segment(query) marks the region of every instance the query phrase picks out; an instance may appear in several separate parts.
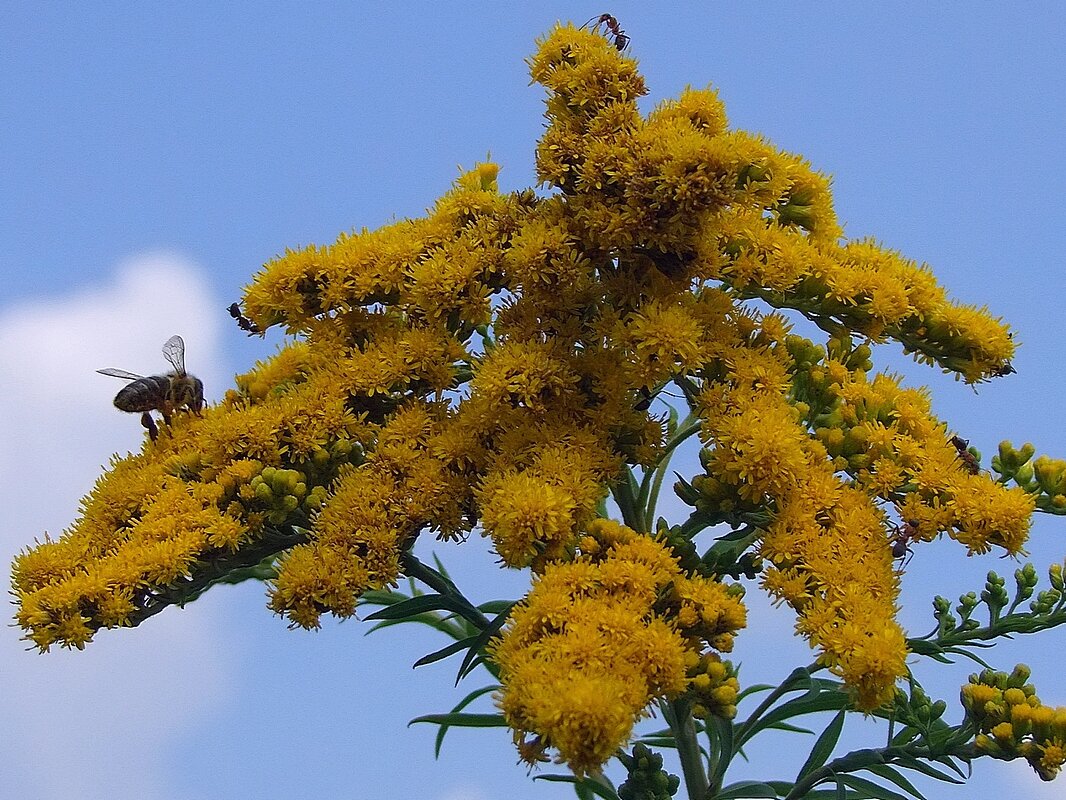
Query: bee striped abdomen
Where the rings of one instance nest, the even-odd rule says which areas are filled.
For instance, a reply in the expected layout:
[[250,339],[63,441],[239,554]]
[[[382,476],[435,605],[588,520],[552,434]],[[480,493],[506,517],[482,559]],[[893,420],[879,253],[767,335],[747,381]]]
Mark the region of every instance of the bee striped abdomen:
[[146,412],[159,408],[166,398],[169,391],[171,382],[169,376],[149,376],[133,381],[118,392],[114,399],[114,406],[120,410],[128,412]]

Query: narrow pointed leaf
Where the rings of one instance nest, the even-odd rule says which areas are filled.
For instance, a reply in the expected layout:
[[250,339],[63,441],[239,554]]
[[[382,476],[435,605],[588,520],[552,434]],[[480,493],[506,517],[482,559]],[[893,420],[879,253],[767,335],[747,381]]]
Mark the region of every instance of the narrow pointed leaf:
[[771,784],[754,781],[741,781],[726,786],[715,796],[716,800],[730,800],[734,798],[767,798],[771,800],[778,797],[778,793]]
[[792,733],[800,733],[810,735],[814,735],[814,730],[783,722],[779,722],[766,727],[765,730],[779,730]]
[[512,608],[519,601],[513,601],[500,610],[492,621],[474,639],[467,654],[459,668],[456,680],[456,684],[477,666],[479,656],[483,657],[483,649],[496,634],[502,629],[509,617]]
[[477,606],[478,610],[486,614],[498,614],[511,608],[515,604],[514,600],[498,600],[488,601]]
[[810,691],[804,696],[787,702],[773,708],[755,722],[750,728],[746,728],[740,738],[740,744],[744,743],[761,730],[790,718],[803,715],[827,711],[839,711],[849,707],[849,700],[845,693],[837,691],[816,691],[813,695]]
[[812,772],[825,764],[832,753],[838,742],[843,728],[845,713],[842,708],[835,716],[816,741],[806,761],[799,771],[796,779],[797,783]]
[[[456,713],[460,712],[471,703],[477,699],[500,688],[499,684],[492,684],[478,689],[471,692],[467,695],[454,706],[451,713]],[[445,736],[450,726],[446,724],[440,724],[435,740],[434,751],[435,758],[439,758]]]
[[477,636],[472,636],[457,641],[439,650],[424,656],[417,660],[413,665],[415,668],[436,662],[470,647],[478,638]]
[[843,784],[855,790],[868,796],[874,800],[910,800],[906,796],[868,780],[852,775],[837,775],[838,785]]
[[774,689],[777,687],[767,684],[756,684],[744,688],[737,696],[737,703],[749,696]]
[[572,775],[536,775],[533,780],[550,782],[569,783],[575,786],[575,790],[579,791],[583,789],[598,797],[608,800],[618,800],[617,794],[608,787],[588,779],[579,779]]
[[378,610],[365,618],[367,621],[378,620],[390,620],[399,619],[430,611],[444,610],[459,613],[460,604],[453,599],[437,594],[428,594],[411,598]]
[[926,800],[926,798],[901,774],[893,767],[886,765],[872,765],[866,769],[872,773],[880,777],[893,783],[919,800]]
[[908,757],[897,757],[894,761],[896,766],[920,773],[940,781],[962,785],[965,781],[961,778],[955,777],[934,767],[930,764],[917,758],[906,756]]
[[496,713],[446,713],[425,715],[412,719],[408,724],[420,723],[424,722],[432,724],[475,728],[508,727],[502,714]]

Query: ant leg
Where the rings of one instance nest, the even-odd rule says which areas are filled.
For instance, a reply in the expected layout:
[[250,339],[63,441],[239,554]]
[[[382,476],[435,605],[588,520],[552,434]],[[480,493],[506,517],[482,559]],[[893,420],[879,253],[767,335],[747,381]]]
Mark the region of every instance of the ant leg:
[[152,441],[156,441],[158,436],[158,428],[154,420],[149,412],[144,412],[141,417],[141,423],[144,428],[146,428]]

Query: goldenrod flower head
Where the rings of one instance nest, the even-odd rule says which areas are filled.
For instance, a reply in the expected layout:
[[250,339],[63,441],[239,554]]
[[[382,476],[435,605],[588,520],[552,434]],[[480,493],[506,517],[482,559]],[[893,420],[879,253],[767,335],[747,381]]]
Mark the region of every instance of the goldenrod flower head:
[[570,544],[574,536],[574,516],[577,505],[574,497],[565,488],[551,484],[543,478],[527,473],[506,473],[491,477],[483,486],[479,494],[483,527],[486,533],[493,541],[497,552],[508,566],[519,567],[529,566],[540,552],[545,551],[553,555],[561,555],[561,549]]
[[[519,744],[535,733],[578,773],[597,768],[628,739],[633,725],[655,697],[676,697],[689,686],[694,640],[743,625],[744,612],[738,601],[718,584],[702,579],[686,579],[665,545],[607,519],[590,522],[586,538],[594,541],[593,552],[570,563],[549,564],[522,603],[516,607],[502,636],[491,645],[493,659],[500,665],[503,688],[499,702]],[[687,603],[696,629],[684,634],[676,628],[676,610]],[[719,693],[719,706],[729,706],[727,693]],[[658,599],[666,593],[675,596],[663,606]]]

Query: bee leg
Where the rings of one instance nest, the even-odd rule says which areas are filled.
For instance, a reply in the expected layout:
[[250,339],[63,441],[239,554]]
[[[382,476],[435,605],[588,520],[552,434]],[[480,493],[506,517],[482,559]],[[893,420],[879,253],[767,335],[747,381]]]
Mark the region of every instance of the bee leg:
[[141,425],[146,428],[152,441],[156,441],[158,434],[158,428],[154,420],[149,412],[144,412],[141,417]]

